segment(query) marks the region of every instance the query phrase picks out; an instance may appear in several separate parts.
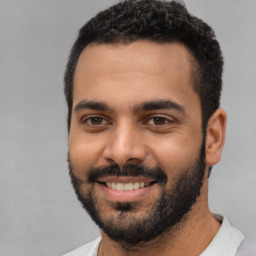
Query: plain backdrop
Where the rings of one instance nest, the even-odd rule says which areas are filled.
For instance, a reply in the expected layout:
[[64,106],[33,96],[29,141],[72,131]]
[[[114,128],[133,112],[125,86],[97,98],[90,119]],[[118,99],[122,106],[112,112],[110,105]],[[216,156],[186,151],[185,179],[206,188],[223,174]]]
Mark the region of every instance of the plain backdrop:
[[[35,256],[45,255],[49,256],[60,255],[96,237],[99,233],[98,229],[83,210],[75,196],[69,180],[66,158],[67,153],[66,106],[63,93],[63,75],[69,51],[76,37],[79,28],[99,11],[118,1],[86,0],[0,0],[0,172],[0,256]],[[255,166],[256,150],[256,32],[256,0],[187,0],[186,4],[190,12],[208,22],[214,29],[222,48],[225,60],[222,106],[228,113],[228,120],[226,144],[221,162],[214,168],[210,180],[210,206],[213,212],[224,214],[228,217],[232,224],[245,233],[249,240],[256,242],[255,230],[256,226],[255,214],[256,208],[256,170]]]

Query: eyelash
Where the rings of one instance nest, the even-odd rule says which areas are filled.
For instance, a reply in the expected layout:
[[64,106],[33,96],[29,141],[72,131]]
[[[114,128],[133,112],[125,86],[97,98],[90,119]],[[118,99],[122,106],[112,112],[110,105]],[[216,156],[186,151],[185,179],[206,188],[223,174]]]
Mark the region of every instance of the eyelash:
[[[161,126],[165,125],[169,123],[170,123],[174,122],[168,118],[161,116],[154,116],[150,118],[149,118],[146,123],[150,124],[149,123],[149,121],[153,120],[152,121],[153,123],[149,125]],[[157,124],[153,121],[160,121],[160,124]]]
[[[102,121],[103,122],[109,123],[108,122],[105,118],[101,116],[96,116],[96,115],[94,116],[89,116],[83,119],[82,118],[82,123],[85,124],[87,124],[93,126],[98,126],[102,125]],[[101,120],[100,124],[93,124],[92,120],[94,119],[99,119]],[[90,120],[90,124],[89,122]]]
[[[169,118],[168,118],[161,116],[152,116],[148,118],[146,122],[142,123],[145,125],[148,124],[153,126],[163,126],[169,123],[171,123],[174,121]],[[82,122],[83,124],[87,124],[91,126],[99,126],[106,123],[110,124],[109,123],[105,117],[94,115],[96,116],[89,116],[83,119]],[[93,122],[96,121],[96,123],[98,118],[99,119],[100,119],[98,124],[93,124]],[[160,124],[156,124],[155,121],[157,122],[160,121]],[[92,121],[94,120],[92,119],[96,119],[96,120]],[[150,122],[151,120],[151,124]]]

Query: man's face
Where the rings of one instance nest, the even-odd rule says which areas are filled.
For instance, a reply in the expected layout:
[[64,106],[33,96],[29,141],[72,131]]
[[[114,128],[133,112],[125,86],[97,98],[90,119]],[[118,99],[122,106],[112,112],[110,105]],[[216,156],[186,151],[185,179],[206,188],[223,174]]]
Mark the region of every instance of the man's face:
[[179,222],[189,211],[199,196],[205,171],[204,156],[204,141],[202,131],[200,99],[194,91],[191,68],[191,57],[186,48],[180,44],[174,43],[158,44],[146,41],[138,41],[127,45],[110,45],[104,44],[87,46],[81,55],[77,65],[74,79],[73,106],[69,139],[69,157],[73,184],[80,200],[101,229],[113,239],[133,244],[149,240],[161,234]]

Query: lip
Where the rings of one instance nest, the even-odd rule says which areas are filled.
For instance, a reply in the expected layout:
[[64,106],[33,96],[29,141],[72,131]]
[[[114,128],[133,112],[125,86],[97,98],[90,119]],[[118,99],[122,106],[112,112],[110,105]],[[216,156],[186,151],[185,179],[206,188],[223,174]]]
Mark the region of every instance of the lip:
[[110,182],[123,183],[138,182],[151,183],[155,181],[155,180],[141,176],[135,176],[137,177],[129,176],[106,176],[108,177],[104,177],[97,180],[102,183]]
[[[97,184],[107,200],[114,202],[129,202],[141,200],[144,197],[148,195],[151,190],[155,187],[156,183],[154,183],[154,180],[148,178],[142,177],[117,177],[111,176],[113,177],[107,177],[99,179],[99,182],[95,184]],[[110,188],[109,188],[102,183],[104,182],[113,182],[120,183],[139,182],[152,183],[152,184],[142,188],[126,191],[120,191]]]

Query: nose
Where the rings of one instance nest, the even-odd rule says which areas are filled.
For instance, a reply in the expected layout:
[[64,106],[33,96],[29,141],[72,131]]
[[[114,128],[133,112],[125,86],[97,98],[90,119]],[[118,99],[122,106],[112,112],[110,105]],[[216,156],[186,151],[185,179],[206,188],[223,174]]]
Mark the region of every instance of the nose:
[[129,163],[137,163],[137,164],[141,163],[145,160],[146,154],[146,150],[144,145],[142,136],[139,130],[134,127],[126,125],[120,125],[113,130],[108,138],[108,141],[103,153],[103,157],[104,157],[106,161],[112,164],[118,164],[119,166],[123,166]]

